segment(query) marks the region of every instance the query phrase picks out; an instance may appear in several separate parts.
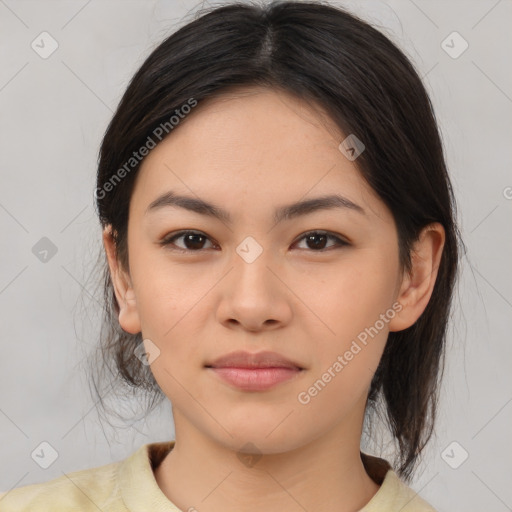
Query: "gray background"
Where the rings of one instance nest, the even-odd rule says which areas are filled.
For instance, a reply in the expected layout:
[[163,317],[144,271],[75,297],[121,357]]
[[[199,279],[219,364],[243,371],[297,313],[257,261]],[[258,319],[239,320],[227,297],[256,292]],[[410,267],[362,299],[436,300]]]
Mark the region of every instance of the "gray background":
[[[89,394],[83,363],[86,353],[96,344],[101,297],[91,276],[102,235],[92,206],[96,160],[101,137],[131,76],[158,42],[192,17],[199,4],[195,1],[28,1],[0,0],[0,131],[1,178],[0,199],[1,258],[0,291],[2,354],[0,361],[0,490],[45,481],[73,471],[121,460],[145,442],[173,439],[172,417],[168,403],[144,420],[125,426],[100,422],[94,401]],[[512,416],[511,329],[512,325],[511,220],[512,204],[511,143],[512,77],[510,69],[512,2],[508,1],[391,1],[342,2],[350,9],[378,27],[399,44],[424,76],[441,128],[459,208],[459,221],[469,255],[462,261],[462,276],[449,335],[448,357],[436,434],[411,486],[441,512],[512,510],[512,448],[509,439]],[[45,470],[30,456],[45,441],[57,451],[59,457]],[[59,46],[53,54],[43,59],[30,45],[41,44],[42,31],[47,31]],[[42,237],[50,239],[58,252],[36,257]],[[465,43],[452,32],[457,31],[470,46],[455,59]],[[51,40],[45,39],[44,47],[48,52]]]

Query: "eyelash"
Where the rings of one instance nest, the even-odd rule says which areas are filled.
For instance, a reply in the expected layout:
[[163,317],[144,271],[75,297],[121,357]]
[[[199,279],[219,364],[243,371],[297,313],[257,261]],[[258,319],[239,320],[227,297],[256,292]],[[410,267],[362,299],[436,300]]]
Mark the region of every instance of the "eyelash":
[[[211,241],[203,232],[188,230],[183,230],[165,238],[158,243],[161,245],[167,247],[171,250],[184,253],[187,252],[201,252],[207,249],[199,249],[197,250],[185,249],[178,247],[168,247],[176,240],[190,234],[203,236],[204,237]],[[349,243],[337,236],[328,232],[321,230],[311,231],[305,233],[298,239],[296,243],[301,241],[311,235],[323,235],[332,240],[336,240],[338,248],[351,245]],[[316,250],[310,249],[309,252],[322,253],[331,250],[332,246],[326,249]]]

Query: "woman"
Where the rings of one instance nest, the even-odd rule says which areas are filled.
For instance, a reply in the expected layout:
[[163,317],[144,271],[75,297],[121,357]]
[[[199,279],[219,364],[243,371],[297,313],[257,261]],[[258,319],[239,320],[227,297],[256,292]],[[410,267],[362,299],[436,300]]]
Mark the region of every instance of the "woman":
[[[46,483],[17,488],[0,496],[1,510],[216,511],[433,511],[407,484],[434,427],[439,376],[457,270],[459,233],[455,222],[455,204],[435,118],[428,95],[411,63],[390,40],[366,23],[339,8],[315,2],[276,2],[264,6],[233,4],[213,9],[168,37],[152,53],[131,80],[102,142],[95,194],[105,250],[106,331],[101,348],[105,369],[112,365],[126,383],[171,400],[176,440],[144,445],[125,460],[73,473]],[[359,450],[364,423],[382,410],[398,449],[394,463]]]

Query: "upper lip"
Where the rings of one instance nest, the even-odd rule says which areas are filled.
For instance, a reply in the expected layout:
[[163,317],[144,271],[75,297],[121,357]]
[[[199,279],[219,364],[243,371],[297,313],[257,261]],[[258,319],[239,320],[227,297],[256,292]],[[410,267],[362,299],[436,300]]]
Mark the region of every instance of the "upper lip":
[[264,351],[256,353],[252,353],[241,351],[236,351],[220,357],[204,366],[209,367],[220,368],[225,367],[248,368],[269,368],[273,367],[280,368],[284,368],[303,369],[300,365],[275,352],[268,351]]

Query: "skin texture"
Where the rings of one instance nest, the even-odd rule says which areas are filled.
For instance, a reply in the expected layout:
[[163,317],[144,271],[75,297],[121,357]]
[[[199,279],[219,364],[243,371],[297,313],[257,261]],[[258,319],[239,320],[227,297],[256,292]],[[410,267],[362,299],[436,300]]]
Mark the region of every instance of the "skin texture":
[[[183,511],[193,507],[202,512],[261,511],[356,511],[363,507],[380,488],[365,472],[359,453],[365,404],[371,380],[383,351],[389,331],[399,331],[412,325],[425,309],[433,289],[444,242],[444,228],[438,223],[426,227],[414,249],[412,273],[403,275],[399,266],[396,225],[389,210],[362,178],[355,165],[337,149],[344,136],[321,110],[281,91],[253,88],[231,92],[201,104],[143,160],[130,203],[128,234],[130,270],[119,267],[109,229],[105,228],[103,239],[120,308],[119,321],[124,331],[143,334],[161,352],[150,366],[156,380],[172,404],[176,445],[154,473],[162,492]],[[274,350],[306,368],[294,378],[263,392],[248,392],[234,388],[203,367],[209,361],[235,350]],[[306,405],[298,401],[298,394],[308,390],[350,347],[353,340],[399,302],[401,309]],[[272,218],[274,208],[297,201],[338,192],[365,209],[365,216],[351,209],[325,209],[275,224]],[[168,190],[212,202],[226,209],[234,219],[231,224],[177,207],[167,207],[145,215],[145,210],[157,196]],[[199,231],[206,237],[188,245],[184,236],[174,241],[175,247],[189,250],[182,253],[158,242],[184,228]],[[326,230],[351,244],[338,247],[335,239],[326,239],[323,253],[303,236],[311,230]],[[235,251],[248,235],[255,239],[263,252],[250,264]],[[250,463],[241,459],[240,451],[256,454]],[[250,442],[256,449],[241,448]]]

